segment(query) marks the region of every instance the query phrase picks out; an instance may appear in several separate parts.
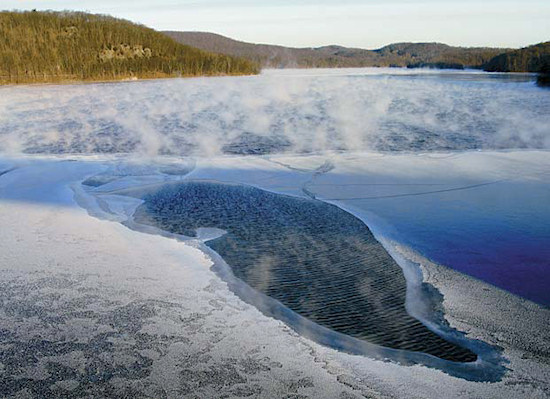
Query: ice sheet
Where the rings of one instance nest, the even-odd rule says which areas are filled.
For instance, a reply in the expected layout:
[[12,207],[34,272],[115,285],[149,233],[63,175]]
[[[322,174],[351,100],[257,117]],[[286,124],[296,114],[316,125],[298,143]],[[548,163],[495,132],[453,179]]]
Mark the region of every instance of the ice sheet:
[[[404,246],[394,244],[406,257],[422,265],[425,278],[442,291],[447,321],[472,336],[503,347],[509,370],[500,383],[480,384],[449,376],[439,371],[421,366],[407,367],[344,354],[318,345],[297,335],[282,323],[264,316],[254,308],[239,301],[209,269],[210,261],[192,246],[160,236],[143,234],[128,229],[119,223],[93,218],[75,204],[69,186],[107,168],[97,160],[66,163],[50,159],[31,163],[18,169],[17,179],[7,179],[11,173],[0,178],[0,260],[2,291],[2,370],[10,388],[22,395],[26,393],[145,395],[176,397],[191,393],[201,396],[214,396],[222,392],[235,396],[278,397],[291,394],[315,397],[476,397],[542,398],[547,396],[550,377],[547,321],[550,317],[549,310],[447,268],[435,265]],[[223,180],[229,177],[275,191],[287,172],[294,177],[279,191],[296,192],[313,177],[311,172],[292,171],[263,158],[248,159],[244,168],[238,159],[221,158],[198,162],[196,170],[188,176]],[[506,163],[521,159],[521,164],[533,159],[532,168],[543,166],[544,153],[511,153],[504,156]],[[299,157],[299,168],[315,170],[319,165],[319,159],[309,161]],[[410,159],[400,158],[404,175],[415,163]],[[349,160],[333,158],[334,174]],[[36,360],[19,364],[22,353],[33,353]],[[389,230],[372,223],[368,226],[380,234]],[[358,164],[369,165],[364,161],[386,157],[364,158],[357,156]],[[378,221],[366,212],[365,221]],[[286,157],[283,162],[292,166],[292,159]],[[502,167],[496,166],[493,173],[498,174]]]

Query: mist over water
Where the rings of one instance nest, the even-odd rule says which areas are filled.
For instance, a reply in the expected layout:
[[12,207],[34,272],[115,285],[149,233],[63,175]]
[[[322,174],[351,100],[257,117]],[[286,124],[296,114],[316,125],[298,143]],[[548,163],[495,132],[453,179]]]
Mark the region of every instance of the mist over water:
[[537,87],[532,76],[441,71],[433,72],[393,69],[355,69],[357,70],[268,71],[256,77],[178,79],[102,84],[4,87],[0,89],[0,152],[17,153],[134,153],[152,156],[161,154],[207,156],[225,154],[303,153],[335,150],[354,151],[430,151],[476,149],[550,148],[550,93]]

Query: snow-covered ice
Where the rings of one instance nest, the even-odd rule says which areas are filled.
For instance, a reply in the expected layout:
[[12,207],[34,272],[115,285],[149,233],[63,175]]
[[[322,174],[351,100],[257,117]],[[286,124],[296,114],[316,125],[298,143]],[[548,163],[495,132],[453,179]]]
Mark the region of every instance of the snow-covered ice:
[[[175,164],[178,160],[166,159],[129,168],[115,180],[99,187],[80,185],[85,179],[122,170],[131,162],[122,157],[18,157],[0,161],[14,169],[0,177],[0,267],[2,336],[0,365],[3,395],[21,397],[63,395],[157,397],[365,397],[474,397],[547,398],[550,376],[548,323],[550,310],[426,259],[390,236],[391,224],[380,221],[366,208],[337,199],[349,194],[364,196],[362,190],[342,190],[337,184],[383,176],[374,172],[391,170],[394,177],[424,174],[435,179],[442,166],[451,170],[444,183],[450,187],[461,186],[482,162],[488,181],[510,172],[533,179],[549,169],[547,153],[525,151],[501,153],[470,153],[459,156],[420,155],[336,154],[321,156],[221,157],[186,161],[190,174],[164,174],[158,163]],[[507,371],[501,381],[492,383],[471,382],[422,365],[408,366],[345,354],[317,344],[301,336],[280,321],[265,316],[254,307],[241,301],[210,269],[212,261],[192,243],[134,230],[121,224],[139,204],[139,200],[113,195],[112,191],[182,179],[202,179],[247,184],[277,192],[304,196],[303,187],[319,198],[328,198],[362,218],[391,252],[421,268],[424,278],[442,292],[446,321],[469,336],[503,348]],[[395,187],[402,194],[416,188]],[[411,168],[411,156],[415,158],[417,169]],[[396,184],[396,180],[378,180]]]
[[[550,247],[550,95],[536,86],[532,75],[371,68],[367,69],[266,71],[257,77],[200,78],[83,85],[7,86],[0,90],[0,397],[97,397],[208,398],[212,397],[303,398],[547,398],[550,394],[550,300],[548,296]],[[279,194],[328,202],[361,219],[401,268],[406,278],[406,311],[433,331],[446,335],[445,324],[490,349],[492,377],[480,382],[454,376],[449,367],[423,363],[405,365],[408,356],[390,359],[345,353],[298,334],[296,326],[269,316],[263,307],[241,294],[220,267],[224,262],[204,243],[225,233],[208,225],[191,238],[134,221],[133,214],[143,203],[142,195],[170,183],[191,181],[240,184]],[[466,366],[483,374],[488,364],[479,361]]]

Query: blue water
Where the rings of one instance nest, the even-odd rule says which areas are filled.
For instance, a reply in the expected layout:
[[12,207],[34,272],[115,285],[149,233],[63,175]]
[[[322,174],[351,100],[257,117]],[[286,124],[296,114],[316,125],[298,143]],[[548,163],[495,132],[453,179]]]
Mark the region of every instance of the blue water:
[[433,261],[460,271],[543,305],[550,306],[550,182],[533,181],[511,182],[506,181],[465,190],[421,195],[351,201],[349,203],[370,211],[382,219],[391,227],[388,231],[389,237],[407,245]]

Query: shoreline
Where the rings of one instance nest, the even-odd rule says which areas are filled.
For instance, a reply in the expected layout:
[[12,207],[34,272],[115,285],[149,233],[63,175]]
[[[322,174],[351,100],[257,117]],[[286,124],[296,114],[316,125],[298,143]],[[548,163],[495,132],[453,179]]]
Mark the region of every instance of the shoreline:
[[192,75],[170,76],[148,77],[140,78],[133,76],[118,79],[64,79],[48,81],[11,83],[4,82],[0,78],[0,89],[4,87],[17,87],[26,86],[35,87],[40,86],[71,85],[105,84],[114,83],[124,83],[141,82],[161,80],[204,78],[243,77],[250,77],[262,75],[264,72],[277,71],[291,72],[294,71],[313,71],[317,72],[325,70],[330,71],[338,70],[339,71],[351,70],[355,71],[364,70],[379,70],[388,69],[395,73],[397,71],[403,71],[403,75],[408,75],[438,73],[460,74],[501,75],[520,76],[531,77],[535,83],[536,79],[540,74],[533,72],[511,72],[485,71],[481,69],[471,68],[460,69],[438,68],[425,68],[421,67],[417,68],[397,67],[365,66],[367,67],[303,67],[281,68],[263,68],[257,73],[244,73],[226,74],[226,73],[206,75]]
[[204,78],[242,77],[255,76],[261,75],[261,71],[256,74],[239,73],[233,74],[228,74],[224,73],[220,74],[200,75],[163,76],[139,78],[134,76],[118,79],[101,79],[97,80],[91,79],[74,79],[44,82],[32,82],[10,83],[5,83],[0,80],[0,89],[4,87],[22,87],[27,86],[31,87],[50,86],[54,86],[58,85],[69,86],[73,85],[76,86],[94,84],[128,83],[153,81],[162,80],[185,79]]

